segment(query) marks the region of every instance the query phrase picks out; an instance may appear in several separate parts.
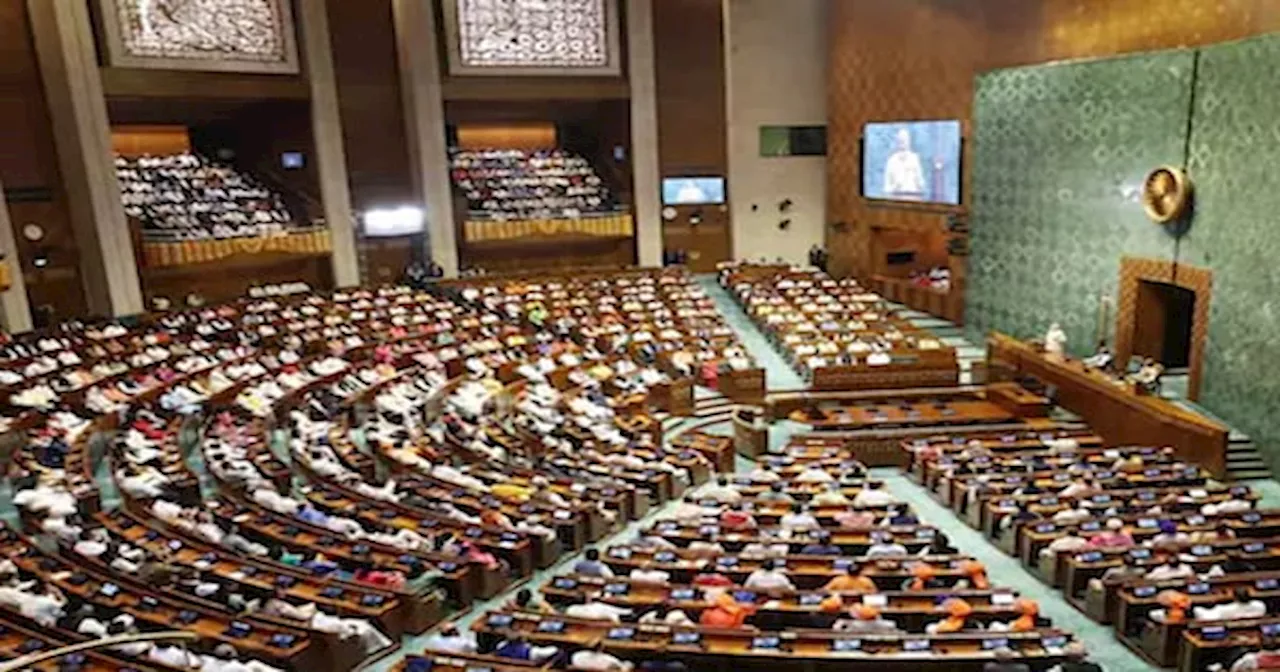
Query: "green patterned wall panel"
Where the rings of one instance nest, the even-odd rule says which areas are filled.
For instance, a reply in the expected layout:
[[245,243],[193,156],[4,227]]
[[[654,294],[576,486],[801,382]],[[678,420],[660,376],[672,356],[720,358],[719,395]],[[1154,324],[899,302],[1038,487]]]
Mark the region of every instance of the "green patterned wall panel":
[[1180,251],[1186,260],[1213,269],[1214,283],[1200,403],[1250,434],[1275,470],[1280,464],[1280,377],[1274,372],[1280,361],[1280,208],[1280,37],[1267,37],[1202,49],[1198,74],[1191,141],[1191,159],[1188,172],[1197,187],[1194,221]]
[[1097,332],[1099,295],[1114,295],[1120,255],[1171,257],[1175,240],[1145,218],[1136,194],[1143,177],[1155,165],[1182,162],[1194,54],[1185,50],[1123,58],[1015,68],[983,74],[976,81],[974,116],[971,255],[966,311],[971,338],[996,329],[1023,338],[1042,335],[1052,320],[1062,322],[1073,351],[1091,351]]
[[[1026,67],[988,73],[977,79],[974,108],[972,250],[967,307],[971,338],[996,329],[1024,338],[1041,336],[1050,321],[1062,321],[1074,352],[1089,351],[1096,331],[1099,293],[1114,296],[1121,255],[1169,259],[1212,269],[1214,284],[1200,401],[1208,409],[1251,435],[1274,470],[1280,469],[1280,377],[1273,372],[1280,359],[1280,197],[1280,36],[1270,36],[1190,51],[1179,50],[1119,59]],[[1136,192],[1145,173],[1159,164],[1180,165],[1189,145],[1189,172],[1197,191],[1190,231],[1179,241],[1145,219]]]

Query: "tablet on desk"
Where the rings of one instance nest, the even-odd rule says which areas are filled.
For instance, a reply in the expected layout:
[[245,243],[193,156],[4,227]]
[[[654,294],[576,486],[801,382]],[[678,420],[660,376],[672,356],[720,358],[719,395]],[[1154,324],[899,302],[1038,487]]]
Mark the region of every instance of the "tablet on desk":
[[565,624],[563,621],[555,620],[546,620],[540,622],[537,627],[537,632],[542,633],[558,634],[564,632],[565,628]]
[[754,637],[751,642],[751,648],[758,650],[778,650],[781,646],[781,639],[777,636],[761,636],[759,637]]

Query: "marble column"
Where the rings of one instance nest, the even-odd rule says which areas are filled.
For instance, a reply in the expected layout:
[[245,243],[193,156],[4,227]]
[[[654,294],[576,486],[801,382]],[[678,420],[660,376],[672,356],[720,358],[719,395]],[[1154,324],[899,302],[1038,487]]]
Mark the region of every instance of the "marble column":
[[431,257],[449,277],[456,276],[459,264],[448,155],[438,34],[431,3],[420,0],[393,0],[393,11],[410,154],[418,193],[422,196],[427,219],[427,229]]
[[312,123],[320,190],[326,222],[331,232],[332,248],[331,262],[335,287],[357,286],[361,282],[354,217],[352,209],[336,82],[325,0],[298,0],[299,22],[311,97]]
[[663,246],[660,197],[661,183],[658,150],[658,129],[652,0],[628,0],[626,16],[627,22],[631,116],[631,149],[634,187],[633,194],[638,263],[643,266],[661,266]]
[[138,314],[145,308],[128,224],[113,164],[110,128],[88,6],[84,0],[27,0],[31,26],[49,106],[59,162],[67,196],[71,220],[80,258],[86,299],[91,313],[117,316]]
[[0,250],[5,256],[3,263],[7,264],[10,272],[11,284],[7,290],[0,293],[0,320],[6,332],[12,334],[30,331],[33,326],[32,316],[17,248],[15,234],[4,196],[3,186],[0,184]]

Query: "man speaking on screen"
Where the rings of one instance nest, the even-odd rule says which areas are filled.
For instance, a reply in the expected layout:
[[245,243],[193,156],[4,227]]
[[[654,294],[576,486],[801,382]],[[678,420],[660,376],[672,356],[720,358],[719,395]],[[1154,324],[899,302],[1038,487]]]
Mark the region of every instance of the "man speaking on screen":
[[912,150],[910,131],[904,127],[898,130],[896,136],[896,148],[886,161],[884,175],[884,191],[887,198],[906,200],[923,200],[925,192],[925,182],[920,156]]

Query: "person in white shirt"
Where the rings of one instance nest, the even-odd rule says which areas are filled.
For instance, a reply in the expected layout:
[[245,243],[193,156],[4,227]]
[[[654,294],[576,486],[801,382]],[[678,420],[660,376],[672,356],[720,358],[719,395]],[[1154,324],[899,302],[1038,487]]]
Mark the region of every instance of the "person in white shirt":
[[462,633],[454,622],[441,623],[439,632],[428,637],[424,645],[427,650],[451,653],[475,653],[479,648],[474,634],[470,632]]
[[579,650],[570,656],[570,669],[588,672],[625,672],[633,669],[633,664],[622,660],[608,653],[603,650],[603,640],[598,640],[592,648]]
[[858,508],[863,508],[882,507],[897,503],[897,499],[893,495],[882,489],[882,484],[874,481],[869,481],[866,485],[855,497],[853,501],[853,505]]
[[1151,581],[1163,581],[1182,578],[1190,578],[1195,576],[1195,571],[1191,566],[1176,559],[1170,558],[1168,561],[1150,570],[1146,575],[1146,580]]
[[722,504],[737,505],[741,502],[742,496],[739,492],[730,485],[727,477],[722,476],[716,482],[709,484],[702,489],[698,496],[698,500],[711,500],[716,501]]
[[833,482],[828,484],[827,489],[815,495],[812,500],[813,506],[841,506],[849,504],[849,499],[845,496],[839,483]]
[[1195,607],[1192,612],[1196,620],[1238,620],[1264,617],[1267,612],[1266,604],[1259,600],[1252,599],[1247,589],[1238,587],[1234,592],[1234,602],[1206,607]]
[[793,504],[791,512],[782,516],[779,522],[780,527],[789,532],[818,529],[819,525],[817,520],[803,504]]
[[658,606],[640,616],[637,623],[646,624],[687,625],[696,625],[692,619],[683,611],[679,609],[671,609],[664,605],[658,605]]
[[836,479],[829,472],[815,465],[812,465],[807,467],[793,479],[794,482],[801,483],[830,483]]
[[604,621],[615,623],[621,623],[621,617],[631,613],[631,609],[611,605],[601,602],[585,602],[580,604],[571,605],[563,611],[566,616],[591,620]]
[[903,545],[895,542],[891,537],[885,536],[877,539],[867,550],[866,557],[870,558],[881,557],[906,556],[908,551]]
[[795,591],[794,585],[785,572],[786,565],[785,560],[774,560],[769,564],[754,571],[749,575],[743,585],[749,589],[767,592],[772,591]]
[[1060,553],[1074,553],[1083,550],[1089,546],[1089,541],[1081,536],[1076,528],[1069,528],[1065,530],[1063,535],[1054,540],[1045,548],[1040,551],[1041,557],[1048,557]]
[[895,150],[885,162],[883,188],[885,197],[904,200],[923,200],[925,193],[925,176],[920,156],[912,150],[910,130],[904,127],[897,130]]
[[1058,496],[1065,498],[1085,498],[1091,496],[1100,492],[1096,481],[1089,479],[1073,482],[1058,492]]

